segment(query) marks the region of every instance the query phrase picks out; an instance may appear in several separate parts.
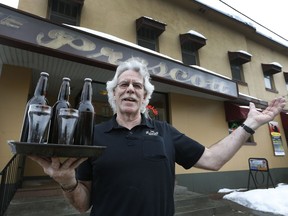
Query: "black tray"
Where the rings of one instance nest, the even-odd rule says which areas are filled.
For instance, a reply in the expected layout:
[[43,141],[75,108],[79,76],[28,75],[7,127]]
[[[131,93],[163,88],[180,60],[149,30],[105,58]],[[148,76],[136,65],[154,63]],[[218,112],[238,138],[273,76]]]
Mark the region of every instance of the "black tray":
[[16,154],[33,155],[48,157],[97,157],[101,156],[101,155],[106,148],[106,146],[88,146],[74,145],[52,144],[48,144],[30,143],[24,142],[8,141],[9,146],[10,145],[12,153]]

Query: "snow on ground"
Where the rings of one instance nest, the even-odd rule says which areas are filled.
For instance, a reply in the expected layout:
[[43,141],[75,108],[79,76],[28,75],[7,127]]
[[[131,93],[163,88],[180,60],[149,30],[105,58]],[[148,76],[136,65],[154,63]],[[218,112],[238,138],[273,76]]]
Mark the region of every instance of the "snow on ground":
[[228,193],[223,198],[237,203],[248,208],[265,212],[269,212],[286,216],[288,216],[288,185],[283,183],[276,185],[278,186],[274,188],[262,189],[255,189],[243,192],[243,189],[228,189],[224,188],[219,190],[218,193]]

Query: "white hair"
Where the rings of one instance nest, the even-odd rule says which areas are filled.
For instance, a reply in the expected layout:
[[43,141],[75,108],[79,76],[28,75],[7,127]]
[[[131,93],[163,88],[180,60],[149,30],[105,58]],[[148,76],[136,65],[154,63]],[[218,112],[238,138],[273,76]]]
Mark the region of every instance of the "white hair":
[[117,112],[117,107],[116,103],[114,99],[114,91],[118,83],[118,79],[120,75],[124,72],[128,70],[132,70],[139,73],[143,78],[143,82],[145,93],[146,91],[146,96],[142,105],[141,106],[140,111],[141,113],[145,113],[146,109],[146,107],[149,103],[149,101],[154,90],[154,86],[150,81],[151,78],[146,65],[140,61],[140,59],[133,58],[123,62],[117,67],[116,72],[114,78],[110,81],[107,82],[106,87],[108,94],[108,101],[112,109],[114,114]]

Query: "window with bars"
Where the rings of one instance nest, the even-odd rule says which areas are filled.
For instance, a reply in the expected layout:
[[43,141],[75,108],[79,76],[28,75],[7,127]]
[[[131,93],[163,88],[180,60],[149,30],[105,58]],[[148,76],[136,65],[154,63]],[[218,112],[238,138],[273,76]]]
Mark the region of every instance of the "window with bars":
[[167,25],[151,18],[142,16],[144,17],[137,18],[136,23],[137,43],[137,44],[146,48],[159,52],[159,37],[165,30],[165,26]]
[[243,69],[242,65],[238,65],[232,64],[230,62],[231,71],[232,75],[232,79],[236,81],[245,82],[245,78],[244,76]]
[[49,3],[50,3],[49,8],[49,19],[55,22],[60,23],[64,23],[78,26],[80,23],[80,17],[82,5],[81,3],[75,1],[59,0],[50,0]]

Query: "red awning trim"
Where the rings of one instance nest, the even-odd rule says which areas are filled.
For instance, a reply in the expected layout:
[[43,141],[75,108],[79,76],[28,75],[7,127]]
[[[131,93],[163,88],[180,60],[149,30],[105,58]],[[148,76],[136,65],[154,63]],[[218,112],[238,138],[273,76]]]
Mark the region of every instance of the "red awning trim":
[[284,131],[287,131],[288,133],[288,112],[281,112],[280,115]]
[[249,111],[249,106],[240,105],[232,103],[226,102],[225,101],[224,107],[225,105],[225,110],[226,120],[227,122],[238,121],[242,121],[246,119]]
[[[225,102],[224,104],[226,120],[228,122],[239,121],[243,121],[246,119],[250,109],[250,107],[246,105],[242,105],[229,102]],[[262,112],[262,109],[257,108],[258,111]]]

